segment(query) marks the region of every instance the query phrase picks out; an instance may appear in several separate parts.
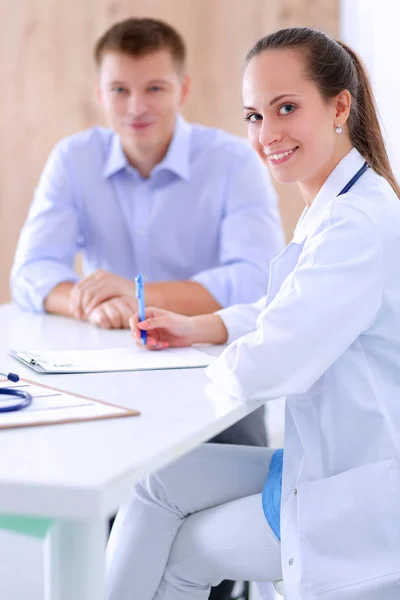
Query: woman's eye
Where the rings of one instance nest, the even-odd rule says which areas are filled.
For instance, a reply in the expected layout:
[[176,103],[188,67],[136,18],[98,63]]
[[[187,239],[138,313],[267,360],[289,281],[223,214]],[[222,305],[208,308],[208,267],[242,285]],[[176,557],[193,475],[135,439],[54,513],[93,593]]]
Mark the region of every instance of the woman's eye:
[[156,92],[161,91],[162,88],[159,86],[151,86],[149,89],[150,92]]
[[279,114],[282,115],[286,115],[291,113],[295,110],[295,106],[292,104],[283,104],[279,109]]
[[115,86],[117,87],[112,88],[112,91],[117,94],[120,94],[124,92],[125,90],[126,89],[120,86]]
[[245,121],[250,123],[254,123],[258,121],[262,120],[262,116],[256,113],[252,113],[245,116]]

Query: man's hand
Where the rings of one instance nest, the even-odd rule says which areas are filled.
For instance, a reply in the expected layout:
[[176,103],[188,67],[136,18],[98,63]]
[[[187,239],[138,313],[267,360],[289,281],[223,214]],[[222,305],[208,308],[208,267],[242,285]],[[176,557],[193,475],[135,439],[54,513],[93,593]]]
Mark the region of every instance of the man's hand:
[[130,296],[122,296],[113,298],[102,303],[95,307],[91,313],[87,317],[88,322],[105,329],[125,329],[129,328],[129,319],[137,312],[137,306],[136,299]]
[[108,300],[123,296],[135,299],[135,283],[122,277],[103,270],[97,270],[96,272],[78,282],[73,288],[71,292],[71,300],[70,307],[71,315],[79,319],[89,318],[96,307]]

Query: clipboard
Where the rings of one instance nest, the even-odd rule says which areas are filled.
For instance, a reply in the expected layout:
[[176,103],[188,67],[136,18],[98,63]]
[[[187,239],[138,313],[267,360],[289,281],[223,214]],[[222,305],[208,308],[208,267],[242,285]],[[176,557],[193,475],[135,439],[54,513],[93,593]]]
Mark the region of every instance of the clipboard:
[[83,350],[56,350],[52,351],[10,350],[9,355],[15,358],[39,373],[44,374],[66,374],[129,371],[177,369],[188,368],[206,368],[216,357],[207,345],[194,347],[180,348],[172,348],[159,352],[152,352],[144,348],[133,345],[131,347]]
[[19,410],[0,414],[0,429],[6,429],[35,426],[53,425],[71,423],[128,417],[141,415],[139,411],[120,406],[74,393],[66,392],[62,390],[26,379],[21,378],[18,382],[13,383],[3,377],[0,381],[0,387],[15,388],[20,388],[32,394],[33,399],[31,406]]

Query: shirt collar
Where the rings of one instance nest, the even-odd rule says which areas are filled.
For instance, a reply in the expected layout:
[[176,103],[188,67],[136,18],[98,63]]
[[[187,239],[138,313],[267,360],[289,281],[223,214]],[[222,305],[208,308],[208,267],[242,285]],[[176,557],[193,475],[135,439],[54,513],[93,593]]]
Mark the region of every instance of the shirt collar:
[[114,133],[105,165],[103,172],[103,176],[107,178],[119,171],[128,166],[128,160],[123,150],[120,138],[116,133]]
[[190,124],[185,121],[181,115],[177,115],[175,130],[173,136],[166,154],[162,161],[153,168],[151,175],[159,171],[169,171],[174,173],[179,177],[186,180],[189,178],[190,172],[190,140],[191,128]]
[[339,195],[342,190],[363,165],[366,161],[354,147],[338,164],[329,176],[323,185],[309,208],[305,208],[296,226],[294,233],[293,241],[301,241],[306,237],[311,224],[324,207],[334,198]]
[[[171,171],[183,179],[188,180],[190,173],[190,140],[191,128],[190,124],[185,121],[181,115],[178,115],[174,132],[169,147],[165,156],[160,163],[155,166],[151,172],[151,176],[155,173],[162,170]],[[114,134],[111,143],[105,166],[103,172],[103,176],[107,178],[130,165],[123,149],[120,138],[117,134]]]

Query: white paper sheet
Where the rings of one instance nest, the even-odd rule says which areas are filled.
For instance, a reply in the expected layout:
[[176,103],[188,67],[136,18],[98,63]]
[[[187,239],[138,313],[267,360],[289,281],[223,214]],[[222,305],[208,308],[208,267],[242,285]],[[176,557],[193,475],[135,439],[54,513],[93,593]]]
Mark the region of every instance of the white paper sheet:
[[139,370],[206,367],[216,358],[211,353],[207,353],[207,348],[203,349],[191,347],[187,348],[171,348],[160,351],[151,351],[134,345],[129,348],[104,349],[96,350],[60,351],[37,352],[24,350],[12,354],[18,358],[28,363],[33,358],[32,367],[39,366],[47,372],[71,373],[86,372],[105,372]]

